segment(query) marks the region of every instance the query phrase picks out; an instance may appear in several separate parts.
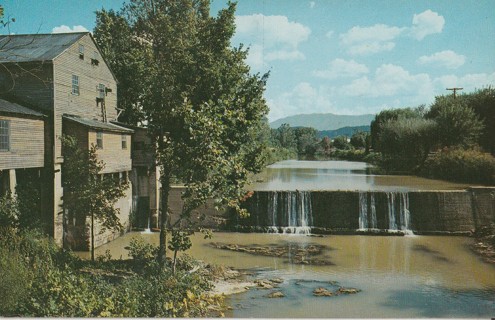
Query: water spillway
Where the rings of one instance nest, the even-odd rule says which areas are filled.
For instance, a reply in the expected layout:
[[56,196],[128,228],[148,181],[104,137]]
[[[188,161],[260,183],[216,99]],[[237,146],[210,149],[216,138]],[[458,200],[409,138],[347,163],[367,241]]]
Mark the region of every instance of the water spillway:
[[258,191],[242,205],[250,214],[248,218],[236,219],[237,230],[248,230],[265,232],[292,233],[348,233],[437,234],[468,234],[486,221],[495,221],[494,211],[495,205],[494,188],[471,188],[466,190],[444,191],[327,191]]

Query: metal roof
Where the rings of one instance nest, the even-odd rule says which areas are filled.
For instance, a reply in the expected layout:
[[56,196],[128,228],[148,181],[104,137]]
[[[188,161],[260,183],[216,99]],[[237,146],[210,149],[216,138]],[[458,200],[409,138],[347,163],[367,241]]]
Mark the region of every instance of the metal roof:
[[0,63],[14,62],[51,61],[59,55],[82,37],[89,32],[80,32],[78,33],[41,34],[6,35],[0,35]]
[[90,128],[96,130],[115,132],[124,133],[129,133],[129,134],[134,132],[133,130],[126,128],[110,123],[105,123],[100,121],[82,118],[77,116],[71,115],[63,115],[63,118],[68,120],[73,121],[82,125]]
[[17,115],[23,115],[39,117],[44,117],[44,115],[43,114],[28,108],[15,103],[10,102],[2,99],[0,99],[0,113],[12,114]]

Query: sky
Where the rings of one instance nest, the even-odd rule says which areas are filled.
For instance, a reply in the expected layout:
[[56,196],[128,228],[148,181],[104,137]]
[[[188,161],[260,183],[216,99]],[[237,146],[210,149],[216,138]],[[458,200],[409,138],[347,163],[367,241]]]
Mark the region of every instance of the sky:
[[[451,94],[445,88],[462,87],[465,93],[490,86],[495,87],[495,0],[314,0],[239,0],[236,13],[236,32],[231,44],[236,47],[241,43],[250,50],[247,61],[253,73],[270,73],[265,95],[270,110],[269,121],[300,113],[373,114],[385,109],[430,105],[438,95]],[[95,11],[101,8],[119,10],[124,0],[0,0],[7,16],[15,17],[16,21],[10,27],[10,33],[45,33],[93,30],[95,23]],[[212,0],[211,14],[216,15],[219,10],[226,7],[226,1]],[[4,28],[0,33],[9,32]]]

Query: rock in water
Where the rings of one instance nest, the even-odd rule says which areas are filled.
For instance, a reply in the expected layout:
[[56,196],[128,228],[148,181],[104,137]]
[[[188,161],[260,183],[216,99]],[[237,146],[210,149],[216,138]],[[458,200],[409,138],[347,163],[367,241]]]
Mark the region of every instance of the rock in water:
[[313,295],[316,296],[333,296],[334,294],[330,291],[326,290],[328,289],[323,288],[319,287],[321,288],[318,288],[313,291]]
[[267,297],[270,298],[282,298],[286,296],[282,293],[283,292],[278,291],[270,293]]

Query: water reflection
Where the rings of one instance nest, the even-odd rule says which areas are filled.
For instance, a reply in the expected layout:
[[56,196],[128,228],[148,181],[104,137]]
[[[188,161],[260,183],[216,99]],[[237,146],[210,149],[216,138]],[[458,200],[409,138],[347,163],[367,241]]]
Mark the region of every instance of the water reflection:
[[336,160],[324,161],[287,160],[279,162],[267,167],[262,173],[257,176],[258,182],[250,187],[256,190],[349,190],[372,191],[400,191],[423,190],[454,190],[465,189],[468,185],[422,178],[414,176],[401,176],[381,175],[375,174],[374,166],[361,162],[337,161]]

